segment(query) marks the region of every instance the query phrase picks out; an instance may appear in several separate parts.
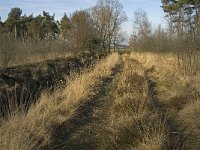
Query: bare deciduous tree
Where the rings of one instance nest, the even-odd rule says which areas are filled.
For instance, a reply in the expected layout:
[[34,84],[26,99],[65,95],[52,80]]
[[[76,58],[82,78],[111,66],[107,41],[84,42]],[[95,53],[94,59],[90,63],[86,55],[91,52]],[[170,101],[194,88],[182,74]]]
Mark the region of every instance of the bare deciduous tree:
[[80,10],[82,11],[77,11],[72,14],[71,21],[71,28],[69,31],[69,42],[71,46],[71,48],[77,51],[77,52],[90,51],[90,53],[93,49],[93,42],[95,38],[96,34],[96,33],[93,26],[91,22],[91,20],[90,16],[88,12],[84,10]]
[[104,49],[105,50],[111,51],[111,46],[112,44],[116,44],[116,36],[120,35],[119,34],[122,23],[124,23],[127,19],[127,18],[123,10],[123,7],[121,3],[120,4],[118,0],[99,0],[96,5],[96,6],[92,8],[91,13],[91,15],[93,20],[93,24],[98,34],[99,38],[101,41],[102,46]]
[[133,26],[133,30],[134,30],[132,37],[131,35],[131,40],[133,41],[129,41],[129,45],[133,48],[131,49],[143,49],[147,50],[150,49],[151,39],[151,35],[152,29],[151,24],[148,19],[147,15],[145,11],[141,9],[138,9],[134,14]]
[[133,26],[136,31],[136,32],[138,36],[138,37],[147,36],[151,33],[151,24],[148,19],[147,15],[145,11],[141,9],[139,9],[135,12],[134,13],[134,24]]

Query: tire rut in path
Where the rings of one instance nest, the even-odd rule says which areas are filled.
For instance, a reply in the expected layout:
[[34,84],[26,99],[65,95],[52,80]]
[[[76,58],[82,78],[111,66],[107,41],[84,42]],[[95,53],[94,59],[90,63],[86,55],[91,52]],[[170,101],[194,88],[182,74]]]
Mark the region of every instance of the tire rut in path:
[[[78,134],[78,140],[74,141],[73,138],[76,134],[82,130],[84,131],[83,127],[95,122],[98,119],[93,116],[93,112],[95,108],[99,108],[103,107],[104,103],[103,98],[104,97],[108,94],[109,90],[109,86],[112,82],[116,74],[120,72],[122,66],[119,62],[112,70],[112,72],[110,76],[105,77],[101,79],[101,83],[100,84],[96,89],[98,90],[95,96],[81,104],[77,110],[76,114],[69,120],[61,124],[53,129],[53,136],[52,142],[49,146],[44,148],[45,149],[50,149],[54,150],[63,149],[88,149],[96,149],[96,144],[90,140],[88,141],[83,139],[79,139],[80,138],[86,138],[80,132],[79,136]],[[89,136],[91,135],[87,135],[85,136]]]
[[156,80],[151,74],[156,70],[154,69],[156,68],[152,67],[146,70],[145,69],[145,73],[146,79],[148,83],[148,96],[153,103],[154,107],[158,112],[162,121],[165,122],[167,129],[169,133],[168,138],[166,142],[167,142],[167,149],[173,150],[174,149],[178,150],[179,149],[183,149],[184,145],[184,138],[180,132],[180,130],[177,126],[173,125],[173,120],[171,120],[167,114],[167,111],[165,107],[160,101],[157,95],[158,93],[158,86]]

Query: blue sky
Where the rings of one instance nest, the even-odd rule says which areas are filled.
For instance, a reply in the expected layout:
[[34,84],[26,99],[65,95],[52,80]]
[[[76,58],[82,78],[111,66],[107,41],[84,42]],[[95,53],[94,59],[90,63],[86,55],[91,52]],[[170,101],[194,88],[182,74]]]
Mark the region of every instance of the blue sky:
[[[36,15],[40,14],[44,10],[50,13],[51,14],[55,13],[55,17],[56,19],[60,19],[63,15],[65,13],[69,14],[76,10],[78,10],[88,8],[93,6],[96,4],[97,0],[0,0],[0,16],[3,21],[7,18],[8,14],[13,7],[18,7],[22,9],[23,10],[23,14],[27,14],[28,15],[32,13]],[[164,25],[164,17],[163,19],[164,14],[161,7],[161,0],[118,0],[123,4],[127,17],[128,15],[128,22],[126,22],[123,26],[125,33],[126,31],[129,36],[132,32],[133,16],[134,12],[140,8],[146,11],[150,21],[151,21],[154,27],[160,24]]]

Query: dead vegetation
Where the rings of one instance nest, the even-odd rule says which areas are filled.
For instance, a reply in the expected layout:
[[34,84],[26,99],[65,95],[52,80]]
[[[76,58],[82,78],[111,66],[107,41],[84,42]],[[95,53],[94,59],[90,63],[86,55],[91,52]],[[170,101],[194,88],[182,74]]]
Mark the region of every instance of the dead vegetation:
[[200,128],[198,126],[199,122],[197,118],[198,112],[200,94],[199,85],[200,80],[199,71],[199,65],[200,67],[199,58],[199,51],[193,54],[195,55],[191,55],[184,53],[180,56],[185,56],[180,59],[180,57],[175,57],[178,55],[170,54],[166,54],[144,53],[132,53],[132,57],[141,61],[147,69],[153,66],[155,69],[152,75],[157,84],[158,94],[158,101],[160,105],[160,109],[165,113],[167,121],[171,129],[169,133],[174,142],[173,143],[173,148],[180,149],[199,149],[199,132]]
[[144,69],[141,63],[134,59],[132,59],[128,56],[124,57],[124,67],[122,71],[116,78],[113,84],[113,90],[111,95],[112,103],[110,108],[107,114],[107,118],[103,123],[102,128],[100,128],[98,137],[100,138],[99,149],[161,149],[165,149],[167,145],[167,129],[165,128],[165,124],[155,107],[152,100],[152,96],[149,90],[148,80],[147,80]]
[[150,150],[177,149],[199,149],[200,130],[198,118],[199,114],[199,73],[197,57],[194,63],[187,63],[191,61],[186,61],[177,58],[175,54],[159,54],[147,52],[133,52],[130,54],[125,54],[121,55],[114,53],[101,60],[91,68],[86,69],[78,74],[74,74],[69,78],[67,78],[67,85],[62,89],[55,90],[54,92],[44,92],[36,103],[32,105],[27,112],[19,111],[14,112],[9,118],[3,119],[0,128],[0,146],[2,150],[25,149],[120,149],[134,149],[141,150],[146,149]]
[[9,35],[1,33],[0,36],[0,46],[1,44],[0,51],[0,68],[17,66],[21,65],[34,64],[42,62],[44,62],[47,60],[51,60],[67,58],[73,55],[69,47],[65,41],[53,40],[55,41],[40,41],[42,40],[29,41],[15,40],[12,36],[10,37]]

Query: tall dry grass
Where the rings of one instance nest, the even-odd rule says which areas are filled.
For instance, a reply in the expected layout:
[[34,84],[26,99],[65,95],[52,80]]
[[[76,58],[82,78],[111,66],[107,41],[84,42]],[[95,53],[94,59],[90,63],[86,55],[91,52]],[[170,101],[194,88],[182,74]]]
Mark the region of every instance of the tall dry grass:
[[[119,54],[113,53],[104,60],[96,64],[95,68],[88,71],[84,72],[74,78],[70,79],[67,86],[61,91],[57,91],[54,93],[44,93],[36,104],[31,107],[27,113],[22,112],[18,112],[7,120],[3,120],[0,126],[0,149],[5,150],[12,150],[16,149],[21,150],[39,149],[50,144],[52,139],[53,129],[63,123],[68,121],[76,114],[78,109],[80,105],[89,100],[96,94],[95,90],[101,82],[102,78],[109,76],[112,72],[112,68],[118,63],[119,59]],[[67,128],[64,130],[68,130]]]
[[113,83],[113,90],[111,94],[112,100],[111,106],[107,114],[107,118],[101,127],[99,127],[99,134],[96,135],[99,140],[99,149],[133,149],[142,150],[146,149],[151,150],[156,150],[165,149],[168,137],[166,128],[164,123],[154,105],[149,94],[149,89],[148,84],[142,64],[135,60],[127,56],[123,57],[124,63],[124,67],[121,73],[117,77]]
[[200,66],[200,62],[198,58],[200,58],[200,57],[199,53],[196,53],[197,57],[196,55],[192,60],[192,64],[187,62],[191,59],[191,57],[187,57],[186,55],[184,59],[178,59],[176,55],[172,53],[166,54],[145,52],[141,53],[137,52],[134,52],[131,54],[132,58],[136,59],[143,63],[146,68],[149,68],[154,67],[154,71],[153,75],[156,80],[159,87],[159,92],[160,100],[162,100],[165,102],[170,101],[168,100],[173,100],[173,97],[175,97],[179,96],[183,94],[189,94],[187,95],[193,94],[192,89],[195,93],[200,91],[199,82],[200,84],[200,72],[199,68]]
[[[200,105],[199,101],[200,97],[200,57],[199,52],[193,52],[193,54],[184,53],[178,56],[172,53],[170,54],[164,53],[166,54],[146,53],[140,53],[132,52],[131,57],[138,60],[144,64],[146,68],[155,67],[154,71],[153,76],[157,84],[158,93],[159,101],[163,107],[161,109],[165,111],[169,123],[171,127],[173,132],[179,136],[181,148],[188,149],[188,150],[193,149],[199,149],[200,130],[199,126],[200,122],[197,118],[198,118],[200,113],[199,109]],[[171,134],[173,137],[173,133],[168,133]]]

